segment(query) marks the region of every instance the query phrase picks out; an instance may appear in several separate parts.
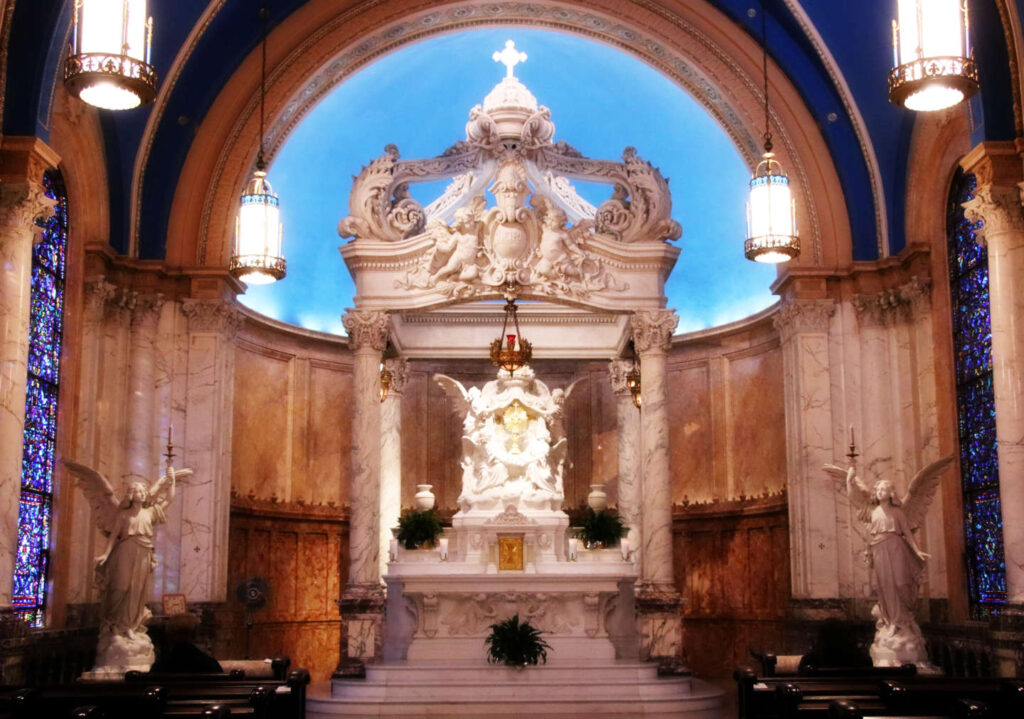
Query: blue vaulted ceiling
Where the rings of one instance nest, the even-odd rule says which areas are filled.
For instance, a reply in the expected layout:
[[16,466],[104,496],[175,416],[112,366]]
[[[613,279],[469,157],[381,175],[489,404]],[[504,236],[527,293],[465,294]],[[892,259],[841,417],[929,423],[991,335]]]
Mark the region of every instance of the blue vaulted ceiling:
[[[875,200],[871,182],[871,169],[838,85],[797,15],[801,8],[838,67],[877,159],[887,218],[888,254],[899,252],[905,244],[904,207],[907,156],[914,116],[887,103],[886,78],[891,62],[890,19],[895,16],[896,0],[869,3],[815,0],[767,0],[769,53],[801,94],[827,142],[845,194],[856,260],[872,260],[879,256]],[[260,42],[260,24],[253,0],[224,0],[195,46],[170,96],[150,148],[140,199],[139,256],[144,259],[162,259],[173,193],[195,130],[232,74]],[[4,134],[48,136],[47,122],[54,84],[59,78],[59,59],[67,39],[73,0],[17,0],[12,21],[3,125]],[[972,35],[984,90],[972,103],[973,139],[1013,139],[1016,134],[1006,48],[995,0],[971,0]],[[111,243],[117,252],[127,252],[129,244],[129,206],[132,174],[150,109],[100,115],[106,147],[111,209]],[[206,0],[149,0],[157,31],[152,58],[160,76],[165,77],[180,49],[209,4]],[[760,11],[759,0],[707,0],[734,21],[738,31],[760,39],[761,19],[747,14],[751,7]],[[271,29],[302,4],[305,0],[270,0]],[[1024,0],[1016,0],[1019,12],[1024,13]]]

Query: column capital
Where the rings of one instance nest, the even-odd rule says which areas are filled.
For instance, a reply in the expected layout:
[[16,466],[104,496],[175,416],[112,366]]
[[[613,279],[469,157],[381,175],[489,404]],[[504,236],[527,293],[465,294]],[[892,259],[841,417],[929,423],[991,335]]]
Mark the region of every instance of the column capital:
[[160,312],[164,302],[164,296],[160,293],[155,294],[141,295],[137,296],[132,312],[132,326],[148,329],[155,329],[160,316]]
[[852,299],[852,304],[857,314],[858,321],[868,326],[890,326],[900,321],[909,321],[922,312],[927,310],[930,304],[930,280],[915,275],[907,282],[896,287],[871,294],[858,294]]
[[47,220],[52,214],[55,202],[46,196],[42,182],[25,180],[20,182],[1,182],[0,187],[0,227],[9,230],[35,231],[37,221]]
[[392,329],[392,322],[390,317],[386,312],[371,310],[351,310],[342,316],[343,324],[349,337],[349,345],[352,350],[359,350],[365,348],[371,348],[379,352],[383,352],[386,346],[389,335]]
[[773,319],[773,324],[784,340],[798,333],[807,332],[827,333],[830,319],[835,312],[835,301],[831,299],[789,299],[779,310]]
[[189,332],[215,332],[233,335],[241,325],[242,319],[233,302],[216,299],[200,299],[186,298],[182,304],[182,310],[188,319]]
[[395,395],[401,395],[408,375],[408,363],[406,359],[399,357],[385,360],[384,365],[391,375],[391,383],[388,396]]
[[100,275],[86,279],[83,288],[86,307],[91,312],[101,312],[108,301],[112,299],[117,292],[117,287],[113,284],[107,281],[104,276]]
[[614,359],[609,362],[609,373],[610,381],[613,393],[618,396],[632,397],[632,393],[626,383],[627,378],[629,374],[634,368],[634,361],[623,359]]
[[656,310],[640,310],[634,313],[631,319],[631,330],[637,353],[663,353],[669,349],[671,342],[672,335],[678,323],[678,318],[672,309],[658,309]]
[[983,223],[975,233],[979,240],[987,244],[991,237],[1008,232],[1024,232],[1024,212],[1021,205],[1021,192],[1024,182],[1013,185],[978,185],[974,193],[974,198],[962,204],[967,221]]

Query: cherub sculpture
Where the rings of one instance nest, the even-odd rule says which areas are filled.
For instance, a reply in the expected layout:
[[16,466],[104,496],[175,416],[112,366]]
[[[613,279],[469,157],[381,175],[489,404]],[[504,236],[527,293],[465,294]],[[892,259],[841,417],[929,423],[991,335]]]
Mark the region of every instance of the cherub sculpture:
[[95,580],[101,594],[101,619],[96,665],[98,670],[148,669],[154,660],[153,646],[146,630],[146,623],[152,615],[147,606],[152,594],[154,569],[156,565],[154,546],[155,525],[166,521],[166,510],[174,499],[176,481],[192,475],[191,469],[174,470],[168,459],[165,474],[150,486],[140,482],[132,483],[122,498],[116,496],[110,483],[104,475],[84,465],[65,459],[63,463],[70,473],[76,477],[91,506],[96,524],[106,538],[105,550],[95,559]]
[[928,465],[918,472],[910,482],[906,495],[899,497],[892,482],[886,479],[877,480],[871,489],[858,478],[853,462],[846,470],[834,465],[825,465],[824,469],[834,476],[844,478],[851,503],[858,509],[857,519],[866,527],[872,581],[878,598],[872,613],[876,620],[876,633],[870,652],[874,666],[898,666],[905,663],[927,666],[927,656],[922,635],[914,617],[920,582],[928,555],[922,551],[913,533],[924,522],[928,508],[935,495],[942,474],[952,461],[952,456],[947,456]]

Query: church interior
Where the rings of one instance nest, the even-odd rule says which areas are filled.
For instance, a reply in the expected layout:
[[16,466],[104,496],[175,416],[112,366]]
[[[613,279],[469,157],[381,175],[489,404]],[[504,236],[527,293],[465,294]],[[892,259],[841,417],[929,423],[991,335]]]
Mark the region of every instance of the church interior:
[[[0,0],[0,686],[30,686],[147,668],[173,613],[197,616],[197,642],[220,661],[283,656],[308,672],[311,717],[343,715],[348,690],[373,717],[402,686],[395,667],[444,667],[467,682],[487,667],[483,636],[493,621],[528,617],[548,637],[548,669],[600,661],[652,669],[693,693],[670,715],[711,717],[734,670],[765,654],[805,655],[824,625],[838,620],[875,664],[966,678],[1024,678],[1024,331],[1016,317],[1024,311],[1024,1],[561,0]],[[701,218],[684,214],[658,158],[627,147],[620,156],[587,157],[524,76],[531,47],[515,42],[464,63],[486,65],[494,89],[463,108],[443,153],[421,159],[374,145],[354,167],[349,197],[331,195],[330,271],[351,281],[351,293],[325,298],[339,329],[309,329],[246,305],[249,287],[286,283],[298,260],[287,227],[262,229],[258,248],[240,246],[250,218],[277,213],[273,160],[297,128],[331,92],[375,62],[436,38],[485,29],[549,31],[599,45],[643,63],[692,99],[724,134],[751,176],[748,235],[721,239],[738,260],[774,263],[770,304],[745,316],[693,330],[667,287],[674,268],[702,249],[684,242]],[[432,550],[399,544],[398,519],[421,509],[444,524]],[[604,512],[621,520],[622,538],[606,547],[577,539],[572,526]],[[955,37],[929,62],[917,58],[948,9]],[[432,715],[446,715],[442,678],[435,680]],[[102,35],[116,37],[103,63],[93,65]],[[383,81],[375,93],[400,97],[404,88]],[[742,290],[723,265],[718,282]]]

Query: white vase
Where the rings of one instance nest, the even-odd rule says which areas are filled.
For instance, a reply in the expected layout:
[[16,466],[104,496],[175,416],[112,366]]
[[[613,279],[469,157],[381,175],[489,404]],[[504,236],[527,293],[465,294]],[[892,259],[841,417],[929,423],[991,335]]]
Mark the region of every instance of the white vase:
[[435,495],[431,492],[432,484],[420,484],[415,486],[418,491],[414,496],[414,500],[417,507],[422,511],[426,511],[432,509],[435,505]]
[[590,493],[588,494],[587,501],[589,507],[596,512],[601,511],[607,508],[608,500],[606,492],[604,490],[604,484],[592,484]]

